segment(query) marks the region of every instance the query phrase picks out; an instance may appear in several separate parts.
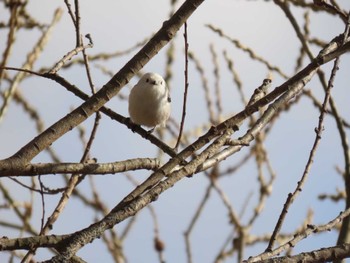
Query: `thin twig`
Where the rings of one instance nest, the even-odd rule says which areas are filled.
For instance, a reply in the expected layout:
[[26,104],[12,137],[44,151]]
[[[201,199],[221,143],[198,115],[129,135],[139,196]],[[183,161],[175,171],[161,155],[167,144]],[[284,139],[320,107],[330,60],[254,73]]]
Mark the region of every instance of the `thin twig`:
[[199,60],[195,55],[193,52],[189,52],[188,55],[189,59],[193,61],[199,74],[201,78],[202,83],[202,87],[204,91],[205,99],[207,106],[207,110],[209,114],[209,119],[211,124],[215,124],[216,120],[214,111],[213,104],[210,93],[209,85],[208,84],[208,80],[205,73],[204,69],[201,64]]
[[274,71],[281,75],[283,78],[288,79],[288,78],[287,74],[283,73],[281,69],[275,66],[271,65],[268,61],[257,54],[250,48],[244,45],[239,41],[230,37],[227,35],[221,30],[211,25],[206,25],[209,29],[218,34],[222,37],[228,40],[232,43],[238,48],[248,53],[250,57],[254,60],[256,60],[264,64],[269,70]]
[[13,177],[7,177],[11,180],[20,185],[20,186],[25,188],[31,191],[31,192],[35,192],[41,194],[45,194],[45,195],[49,194],[50,195],[54,195],[60,192],[64,191],[64,189],[48,190],[46,189],[48,188],[43,185],[42,184],[42,189],[37,189],[31,186],[29,186],[25,184],[19,180]]
[[69,2],[69,0],[64,0],[65,3],[67,7],[68,11],[69,14],[72,20],[74,27],[76,27],[76,19],[74,15],[72,10],[71,5]]
[[38,177],[40,188],[40,192],[42,204],[42,214],[40,230],[40,234],[43,234],[44,223],[45,215],[45,200],[43,192],[44,192],[44,186],[41,179],[41,178],[40,174]]
[[184,43],[185,49],[185,69],[184,73],[185,77],[185,85],[183,102],[183,106],[182,115],[179,133],[178,138],[176,144],[174,148],[177,149],[178,149],[179,144],[180,144],[184,126],[186,113],[187,100],[188,86],[189,88],[188,77],[188,48],[189,46],[188,41],[187,28],[187,24],[185,21],[184,26],[184,39],[185,45]]
[[49,74],[55,74],[63,67],[65,63],[71,59],[72,57],[76,55],[80,52],[87,48],[91,48],[93,47],[93,43],[91,41],[89,44],[85,45],[79,46],[75,48],[69,52],[58,62],[55,65],[48,73]]
[[234,84],[235,83],[239,93],[244,106],[246,106],[248,102],[243,91],[243,85],[238,73],[234,66],[234,63],[232,59],[228,57],[228,56],[226,49],[223,53],[225,59],[227,64],[227,66],[232,75],[233,79]]
[[80,22],[81,18],[80,15],[79,0],[74,0],[75,6],[75,20],[76,38],[76,47],[78,47],[82,45],[80,29]]
[[[117,51],[109,53],[104,52],[91,55],[88,56],[89,61],[94,61],[101,60],[106,61],[106,60],[115,58],[123,56],[129,54],[133,51],[140,48],[141,47],[146,43],[148,39],[145,39],[126,49],[121,51]],[[67,69],[73,66],[73,65],[77,65],[84,64],[84,59],[78,58],[73,58],[72,56],[71,60],[67,61],[66,62],[62,67],[62,68]],[[47,72],[51,69],[47,68],[42,68],[37,71],[43,73],[43,72]],[[111,75],[111,78],[114,74],[114,71]],[[105,71],[102,72],[106,73]]]
[[[332,15],[337,15],[345,22],[347,21],[347,17],[345,13],[341,10],[337,9],[338,5],[336,5],[332,6],[327,4],[327,6],[322,4],[321,5],[315,4],[318,2],[322,2],[326,4],[326,1],[318,0],[310,2],[306,2],[305,0],[289,0],[287,1],[293,4],[293,5],[307,9],[313,10],[314,12],[318,12],[322,11]],[[332,0],[333,2],[335,1],[333,0]]]
[[188,227],[187,228],[184,233],[185,243],[186,248],[187,260],[188,263],[192,263],[193,261],[193,257],[191,247],[190,236],[195,225],[195,224],[199,218],[203,210],[205,205],[209,199],[211,192],[212,188],[212,184],[210,183],[207,188],[204,195],[193,216]]
[[[310,24],[310,13],[308,9],[304,14],[304,34],[303,38],[306,40],[308,40],[310,36],[310,28],[309,30]],[[303,46],[301,46],[300,49],[299,53],[299,57],[296,60],[295,72],[296,72],[302,67],[302,63],[305,56],[305,50]]]
[[338,71],[339,58],[336,58],[328,84],[328,85],[322,106],[322,109],[319,118],[318,126],[315,129],[316,134],[315,139],[306,164],[303,174],[301,178],[298,182],[294,192],[289,194],[274,230],[267,248],[266,247],[266,252],[272,251],[274,243],[284,221],[286,215],[290,206],[294,201],[298,195],[302,190],[303,186],[305,183],[313,163],[314,157],[317,149],[320,142],[322,133],[324,129],[323,124],[327,106],[330,98],[330,93],[333,86],[334,81],[336,74],[337,69]]
[[[345,183],[346,197],[346,208],[350,208],[350,159],[349,146],[347,136],[340,117],[338,116],[336,108],[333,104],[333,100],[330,100],[331,107],[335,117],[336,117],[337,128],[338,128],[340,134],[343,151],[345,161],[344,174]],[[341,245],[341,244],[350,242],[350,232],[349,234],[350,221],[349,217],[344,220],[339,233],[339,236],[337,241],[337,245]],[[345,28],[342,43],[344,45],[349,35],[350,27],[350,12],[349,10],[347,22]],[[336,61],[339,63],[339,56]],[[338,71],[338,63],[336,69]]]
[[215,78],[215,85],[214,83],[216,99],[217,116],[217,120],[220,121],[222,114],[223,109],[221,99],[220,77],[220,71],[219,66],[218,57],[213,44],[210,44],[210,51],[212,56],[212,60],[214,67],[213,73]]
[[[309,90],[305,90],[303,91],[303,95],[304,95],[310,99],[315,107],[317,107],[320,111],[322,107],[322,103],[315,97],[310,89]],[[350,128],[350,123],[343,119],[342,120],[342,125],[347,128]],[[331,109],[329,107],[326,111],[326,113],[334,117],[334,115]]]
[[[160,263],[164,263],[165,262],[164,258],[164,254],[163,252],[165,248],[165,245],[163,241],[161,240],[157,213],[152,205],[147,206],[147,207],[149,210],[152,217],[154,228],[154,247],[158,255],[159,261]],[[126,173],[126,176],[133,184],[135,186],[139,185],[139,182],[133,178],[130,174]],[[125,230],[123,237],[124,240],[127,232]],[[130,229],[131,228],[128,228],[128,232]]]
[[18,15],[20,7],[20,5],[16,4],[15,4],[11,6],[10,11],[11,12],[9,22],[9,31],[7,37],[6,47],[3,53],[2,58],[0,65],[0,84],[4,76],[5,71],[4,73],[3,67],[6,66],[7,62],[10,57],[11,52],[15,42],[15,36],[17,31],[18,25]]
[[[62,10],[57,8],[54,15],[51,23],[49,27],[44,31],[42,35],[34,46],[33,50],[27,55],[27,59],[21,68],[31,70],[34,64],[34,63],[42,52],[49,38],[54,27],[60,19],[62,14]],[[4,101],[0,109],[0,120],[4,117],[5,113],[8,108],[10,102],[13,97],[18,86],[20,82],[24,79],[25,75],[23,72],[18,72],[14,78],[9,89],[6,91]]]
[[[345,182],[347,194],[346,207],[350,207],[350,161],[349,146],[346,133],[344,128],[342,119],[339,114],[335,103],[332,97],[330,95],[329,99],[329,103],[335,119],[341,141],[343,152],[345,164]],[[311,61],[314,59],[311,51],[310,51],[305,39],[302,34],[298,24],[296,20],[291,12],[287,3],[280,0],[274,0],[275,3],[278,4],[285,13],[287,17],[290,21],[298,37],[306,51],[306,53]],[[350,236],[348,231],[350,223],[350,219],[346,218],[343,223],[338,240],[337,244],[341,244],[350,240]],[[341,48],[348,44],[347,40],[349,32],[350,22],[350,11],[347,17],[347,21],[343,35],[339,36],[337,44]],[[322,85],[326,93],[329,88],[326,81],[325,75],[323,71],[319,70],[317,74]],[[323,49],[326,51],[328,47],[327,46]],[[333,71],[338,70],[333,67]],[[338,59],[339,55],[335,57]]]
[[309,224],[304,231],[294,235],[294,237],[290,240],[282,245],[271,251],[267,251],[263,253],[256,256],[250,258],[244,261],[246,263],[260,262],[262,260],[268,259],[274,256],[281,254],[282,252],[287,250],[288,248],[293,247],[301,241],[307,237],[312,234],[315,234],[327,231],[329,231],[344,220],[346,218],[350,215],[350,208],[345,211],[340,213],[337,217],[327,223],[323,225],[319,225],[319,226]]

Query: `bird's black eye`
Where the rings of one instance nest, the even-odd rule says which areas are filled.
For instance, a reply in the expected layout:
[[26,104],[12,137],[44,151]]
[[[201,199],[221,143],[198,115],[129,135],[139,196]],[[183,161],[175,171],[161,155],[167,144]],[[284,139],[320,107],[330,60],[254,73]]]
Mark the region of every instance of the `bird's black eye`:
[[148,79],[147,77],[146,82],[149,82],[149,78]]

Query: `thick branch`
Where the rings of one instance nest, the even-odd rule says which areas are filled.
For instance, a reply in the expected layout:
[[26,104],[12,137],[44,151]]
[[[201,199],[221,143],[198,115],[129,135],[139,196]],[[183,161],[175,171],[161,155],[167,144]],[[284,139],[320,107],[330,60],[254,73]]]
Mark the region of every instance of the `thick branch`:
[[71,174],[69,173],[78,174],[112,174],[119,173],[132,170],[144,169],[153,170],[159,168],[160,163],[158,159],[144,158],[138,158],[118,162],[108,163],[48,163],[28,164],[24,166],[16,167],[18,169],[14,169],[6,171],[2,170],[0,177],[13,176],[32,176],[50,174]]
[[291,256],[286,256],[280,257],[259,261],[261,263],[282,263],[280,262],[296,263],[301,262],[306,263],[329,262],[336,260],[339,260],[350,257],[350,244],[343,244],[343,245],[331,247],[324,248],[308,252],[301,253],[297,255]]
[[5,237],[0,238],[0,251],[22,250],[23,249],[29,250],[30,249],[34,246],[41,247],[54,247],[58,246],[60,242],[71,236],[69,235],[50,235],[46,236],[38,236],[22,238],[9,239]]

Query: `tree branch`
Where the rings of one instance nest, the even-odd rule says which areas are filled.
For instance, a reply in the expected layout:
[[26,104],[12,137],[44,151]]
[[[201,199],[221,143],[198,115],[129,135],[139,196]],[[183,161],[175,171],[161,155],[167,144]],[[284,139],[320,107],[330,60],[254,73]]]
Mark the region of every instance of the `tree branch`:
[[314,233],[318,233],[331,230],[333,227],[340,223],[346,218],[348,217],[350,213],[350,208],[345,211],[340,213],[337,217],[330,221],[326,224],[317,226],[313,225],[307,225],[306,229],[300,233],[294,235],[293,239],[290,240],[284,244],[271,251],[265,252],[259,255],[252,257],[243,262],[247,263],[260,262],[263,260],[266,260],[274,256],[278,255],[289,248],[293,247],[299,242],[304,239],[308,236]]
[[24,166],[17,167],[17,169],[6,170],[8,171],[3,170],[0,177],[15,176],[33,176],[51,174],[67,174],[71,173],[76,174],[113,174],[133,170],[143,169],[152,170],[159,168],[161,162],[157,159],[145,158],[137,158],[118,162],[106,163],[48,163],[28,164]]
[[280,262],[296,263],[300,262],[307,263],[330,262],[335,260],[339,260],[350,257],[350,244],[345,244],[337,246],[324,248],[317,250],[315,250],[308,252],[301,253],[297,255],[291,256],[286,256],[268,259],[259,261],[261,263],[282,263]]

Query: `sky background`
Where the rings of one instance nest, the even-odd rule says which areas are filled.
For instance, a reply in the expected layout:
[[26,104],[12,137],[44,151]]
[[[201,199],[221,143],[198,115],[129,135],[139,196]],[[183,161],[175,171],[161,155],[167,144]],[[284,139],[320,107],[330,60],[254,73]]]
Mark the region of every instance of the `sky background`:
[[[228,117],[244,108],[222,56],[223,49],[227,51],[239,74],[247,98],[269,73],[268,69],[260,63],[252,60],[228,41],[219,37],[204,25],[209,24],[221,29],[231,37],[237,39],[289,75],[293,74],[300,44],[293,29],[282,11],[270,1],[258,1],[206,0],[188,21],[189,50],[201,61],[213,95],[214,91],[213,65],[209,47],[213,43],[219,59],[224,116]],[[293,191],[303,171],[315,136],[314,129],[317,125],[319,113],[307,98],[302,98],[299,103],[287,112],[283,113],[266,139],[266,144],[273,167],[277,175],[272,194],[267,201],[264,210],[251,231],[255,235],[272,232],[278,216],[289,192]],[[124,50],[152,36],[169,16],[171,10],[170,1],[159,0],[107,1],[80,0],[82,34],[90,33],[95,46],[87,51],[90,55]],[[343,180],[335,170],[336,166],[343,170],[344,163],[339,136],[333,118],[326,116],[325,129],[311,172],[304,189],[290,209],[282,231],[287,232],[299,227],[311,208],[314,213],[314,224],[323,224],[337,216],[344,207],[344,202],[335,203],[317,200],[320,193],[335,193],[337,189],[343,189]],[[191,178],[184,179],[163,194],[153,205],[157,212],[161,237],[166,246],[164,254],[166,262],[186,262],[186,255],[183,235],[209,183],[208,179],[201,173]],[[109,162],[139,157],[155,157],[158,152],[156,148],[137,134],[131,133],[126,127],[103,116],[91,153],[100,162]],[[194,262],[212,262],[231,229],[226,210],[216,193],[212,192],[211,198],[191,236]],[[52,81],[29,76],[18,88],[39,111],[47,128],[83,102]],[[70,18],[62,1],[30,0],[27,6],[32,16],[45,23],[49,23],[55,9],[59,7],[65,10],[62,19],[54,29],[49,42],[41,56],[34,66],[34,70],[52,66],[75,46],[75,32]],[[34,125],[19,105],[12,103],[5,117],[0,124],[0,158],[7,158],[37,135]],[[251,161],[236,173],[220,180],[219,185],[224,189],[236,211],[241,211],[247,197],[253,193],[242,221],[250,217],[258,197],[256,164]],[[129,262],[157,262],[157,255],[153,249],[153,223],[148,209],[144,209],[137,215],[136,224],[123,245]],[[185,130],[189,131],[207,122],[208,114],[200,78],[193,64],[189,64],[189,77],[188,109]],[[90,225],[97,216],[77,199],[73,197],[50,233],[67,234]],[[179,122],[181,117],[184,76],[183,29],[175,36],[175,60],[172,66],[173,78],[168,84],[171,89],[173,108],[171,117]],[[102,199],[110,209],[134,188],[122,174],[94,176],[94,181]],[[344,25],[339,19],[321,12],[310,14],[310,34],[327,42],[344,31]],[[350,65],[349,54],[342,57],[332,94],[342,116],[349,121],[348,69]],[[64,162],[79,162],[83,148],[76,128],[55,142],[52,146]],[[28,53],[36,42],[40,32],[20,29],[8,66],[21,67]],[[295,247],[294,253],[335,245],[337,233],[333,231],[310,237]],[[99,239],[77,253],[89,262],[113,262]],[[89,89],[85,72],[79,65],[69,69],[59,71],[61,75],[87,93]],[[165,75],[167,45],[144,68],[141,72],[156,72]],[[99,63],[116,73],[139,49],[127,55]],[[7,179],[0,179],[19,200],[28,201],[29,195],[27,190]],[[96,88],[101,88],[110,78],[94,65],[91,70]],[[106,106],[127,117],[127,101],[114,98]],[[39,230],[41,215],[40,196],[36,195],[34,200],[36,209],[32,222]],[[220,170],[237,163],[247,152],[247,148],[223,162]],[[315,77],[307,86],[322,101],[324,91]],[[42,180],[53,188],[63,186],[61,176],[49,175]],[[245,258],[263,252],[266,244],[253,246],[245,251]],[[55,207],[59,196],[49,196],[45,199],[47,215]],[[298,19],[299,24],[303,25],[303,9],[292,7],[292,12]],[[149,175],[148,171],[131,172],[135,179],[142,181]],[[32,162],[51,162],[49,156],[43,151]],[[4,50],[7,34],[6,30],[0,30],[0,51]],[[285,82],[278,74],[272,72],[273,88]],[[86,195],[91,196],[90,184],[86,181],[78,187]],[[125,96],[129,95],[129,90],[137,81],[136,76],[121,92]],[[7,21],[8,14],[0,2],[0,21]],[[1,236],[17,237],[15,233],[0,227]],[[88,132],[92,129],[93,117],[81,124]],[[16,219],[11,212],[1,212],[0,219]],[[39,250],[36,259],[47,259],[47,252]],[[350,1],[337,1],[346,10],[350,10]],[[322,67],[328,78],[332,62]],[[318,54],[319,48],[311,46],[314,56]],[[122,230],[127,223],[123,222],[115,228]],[[19,178],[26,183],[31,182],[26,178]],[[8,256],[0,253],[0,259]],[[1,89],[7,88],[3,82]]]

